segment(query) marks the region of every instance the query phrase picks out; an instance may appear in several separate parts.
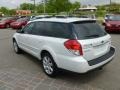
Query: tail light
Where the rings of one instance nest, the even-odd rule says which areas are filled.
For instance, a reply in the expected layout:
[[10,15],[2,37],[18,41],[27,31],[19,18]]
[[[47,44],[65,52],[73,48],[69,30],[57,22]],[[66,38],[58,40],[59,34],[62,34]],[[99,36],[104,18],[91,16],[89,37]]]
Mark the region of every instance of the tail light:
[[65,42],[64,45],[67,49],[75,55],[83,55],[82,47],[80,43],[76,40],[69,40]]

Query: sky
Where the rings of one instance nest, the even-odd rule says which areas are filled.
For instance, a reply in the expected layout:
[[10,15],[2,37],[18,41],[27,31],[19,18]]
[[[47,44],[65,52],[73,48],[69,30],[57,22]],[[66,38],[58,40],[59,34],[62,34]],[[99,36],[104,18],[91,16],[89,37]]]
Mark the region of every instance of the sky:
[[[10,8],[14,8],[18,7],[21,3],[28,2],[32,2],[30,3],[34,2],[30,0],[0,0],[0,7],[3,6]],[[96,5],[109,4],[110,0],[70,0],[73,2],[77,1],[81,2],[82,5],[90,5],[88,4],[92,5]],[[113,1],[118,3],[119,2],[120,4],[120,0],[113,0]],[[41,1],[42,0],[36,0],[37,2],[37,3]]]

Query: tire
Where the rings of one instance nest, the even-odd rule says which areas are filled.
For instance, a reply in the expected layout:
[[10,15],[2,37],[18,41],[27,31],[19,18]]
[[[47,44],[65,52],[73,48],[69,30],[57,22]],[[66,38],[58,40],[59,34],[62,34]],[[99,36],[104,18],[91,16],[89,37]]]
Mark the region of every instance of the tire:
[[21,28],[22,29],[26,26],[22,25]]
[[50,77],[54,77],[58,74],[58,70],[57,66],[52,57],[49,53],[44,53],[42,56],[42,64],[43,70],[47,76],[48,75]]
[[17,54],[20,54],[21,53],[21,49],[19,48],[17,43],[16,40],[13,40],[13,44],[14,50]]
[[8,24],[6,24],[6,28],[10,28],[10,25]]
[[103,67],[99,67],[98,70],[103,70]]

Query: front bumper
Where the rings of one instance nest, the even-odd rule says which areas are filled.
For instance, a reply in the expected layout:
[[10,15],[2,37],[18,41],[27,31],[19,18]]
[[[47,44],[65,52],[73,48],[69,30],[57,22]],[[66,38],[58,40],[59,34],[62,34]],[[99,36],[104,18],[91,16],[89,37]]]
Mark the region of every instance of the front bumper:
[[[61,58],[60,62],[59,63],[58,67],[64,69],[75,72],[80,73],[85,73],[92,70],[105,65],[108,63],[114,58],[115,54],[115,48],[113,47],[111,47],[110,51],[106,54],[96,59],[88,61],[86,60],[82,57],[75,57],[77,58],[73,57],[74,58],[63,57],[62,59],[62,56],[58,58]],[[66,60],[64,59],[66,58]]]

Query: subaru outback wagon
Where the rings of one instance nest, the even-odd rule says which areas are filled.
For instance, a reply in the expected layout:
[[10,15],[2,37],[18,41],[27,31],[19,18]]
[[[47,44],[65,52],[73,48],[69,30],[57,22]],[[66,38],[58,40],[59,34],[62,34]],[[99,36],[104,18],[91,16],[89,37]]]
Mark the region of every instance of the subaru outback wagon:
[[42,64],[44,72],[49,76],[55,76],[57,72],[58,74],[59,69],[63,69],[74,72],[79,73],[85,73],[94,69],[103,67],[105,65],[110,62],[113,58],[115,54],[115,49],[111,44],[111,36],[105,32],[105,31],[95,20],[87,18],[77,18],[73,17],[65,18],[59,18],[53,17],[51,18],[45,18],[29,22],[23,29],[16,32],[13,37],[13,43],[14,49],[16,53],[20,53],[23,50],[36,57],[40,60],[42,60]]

